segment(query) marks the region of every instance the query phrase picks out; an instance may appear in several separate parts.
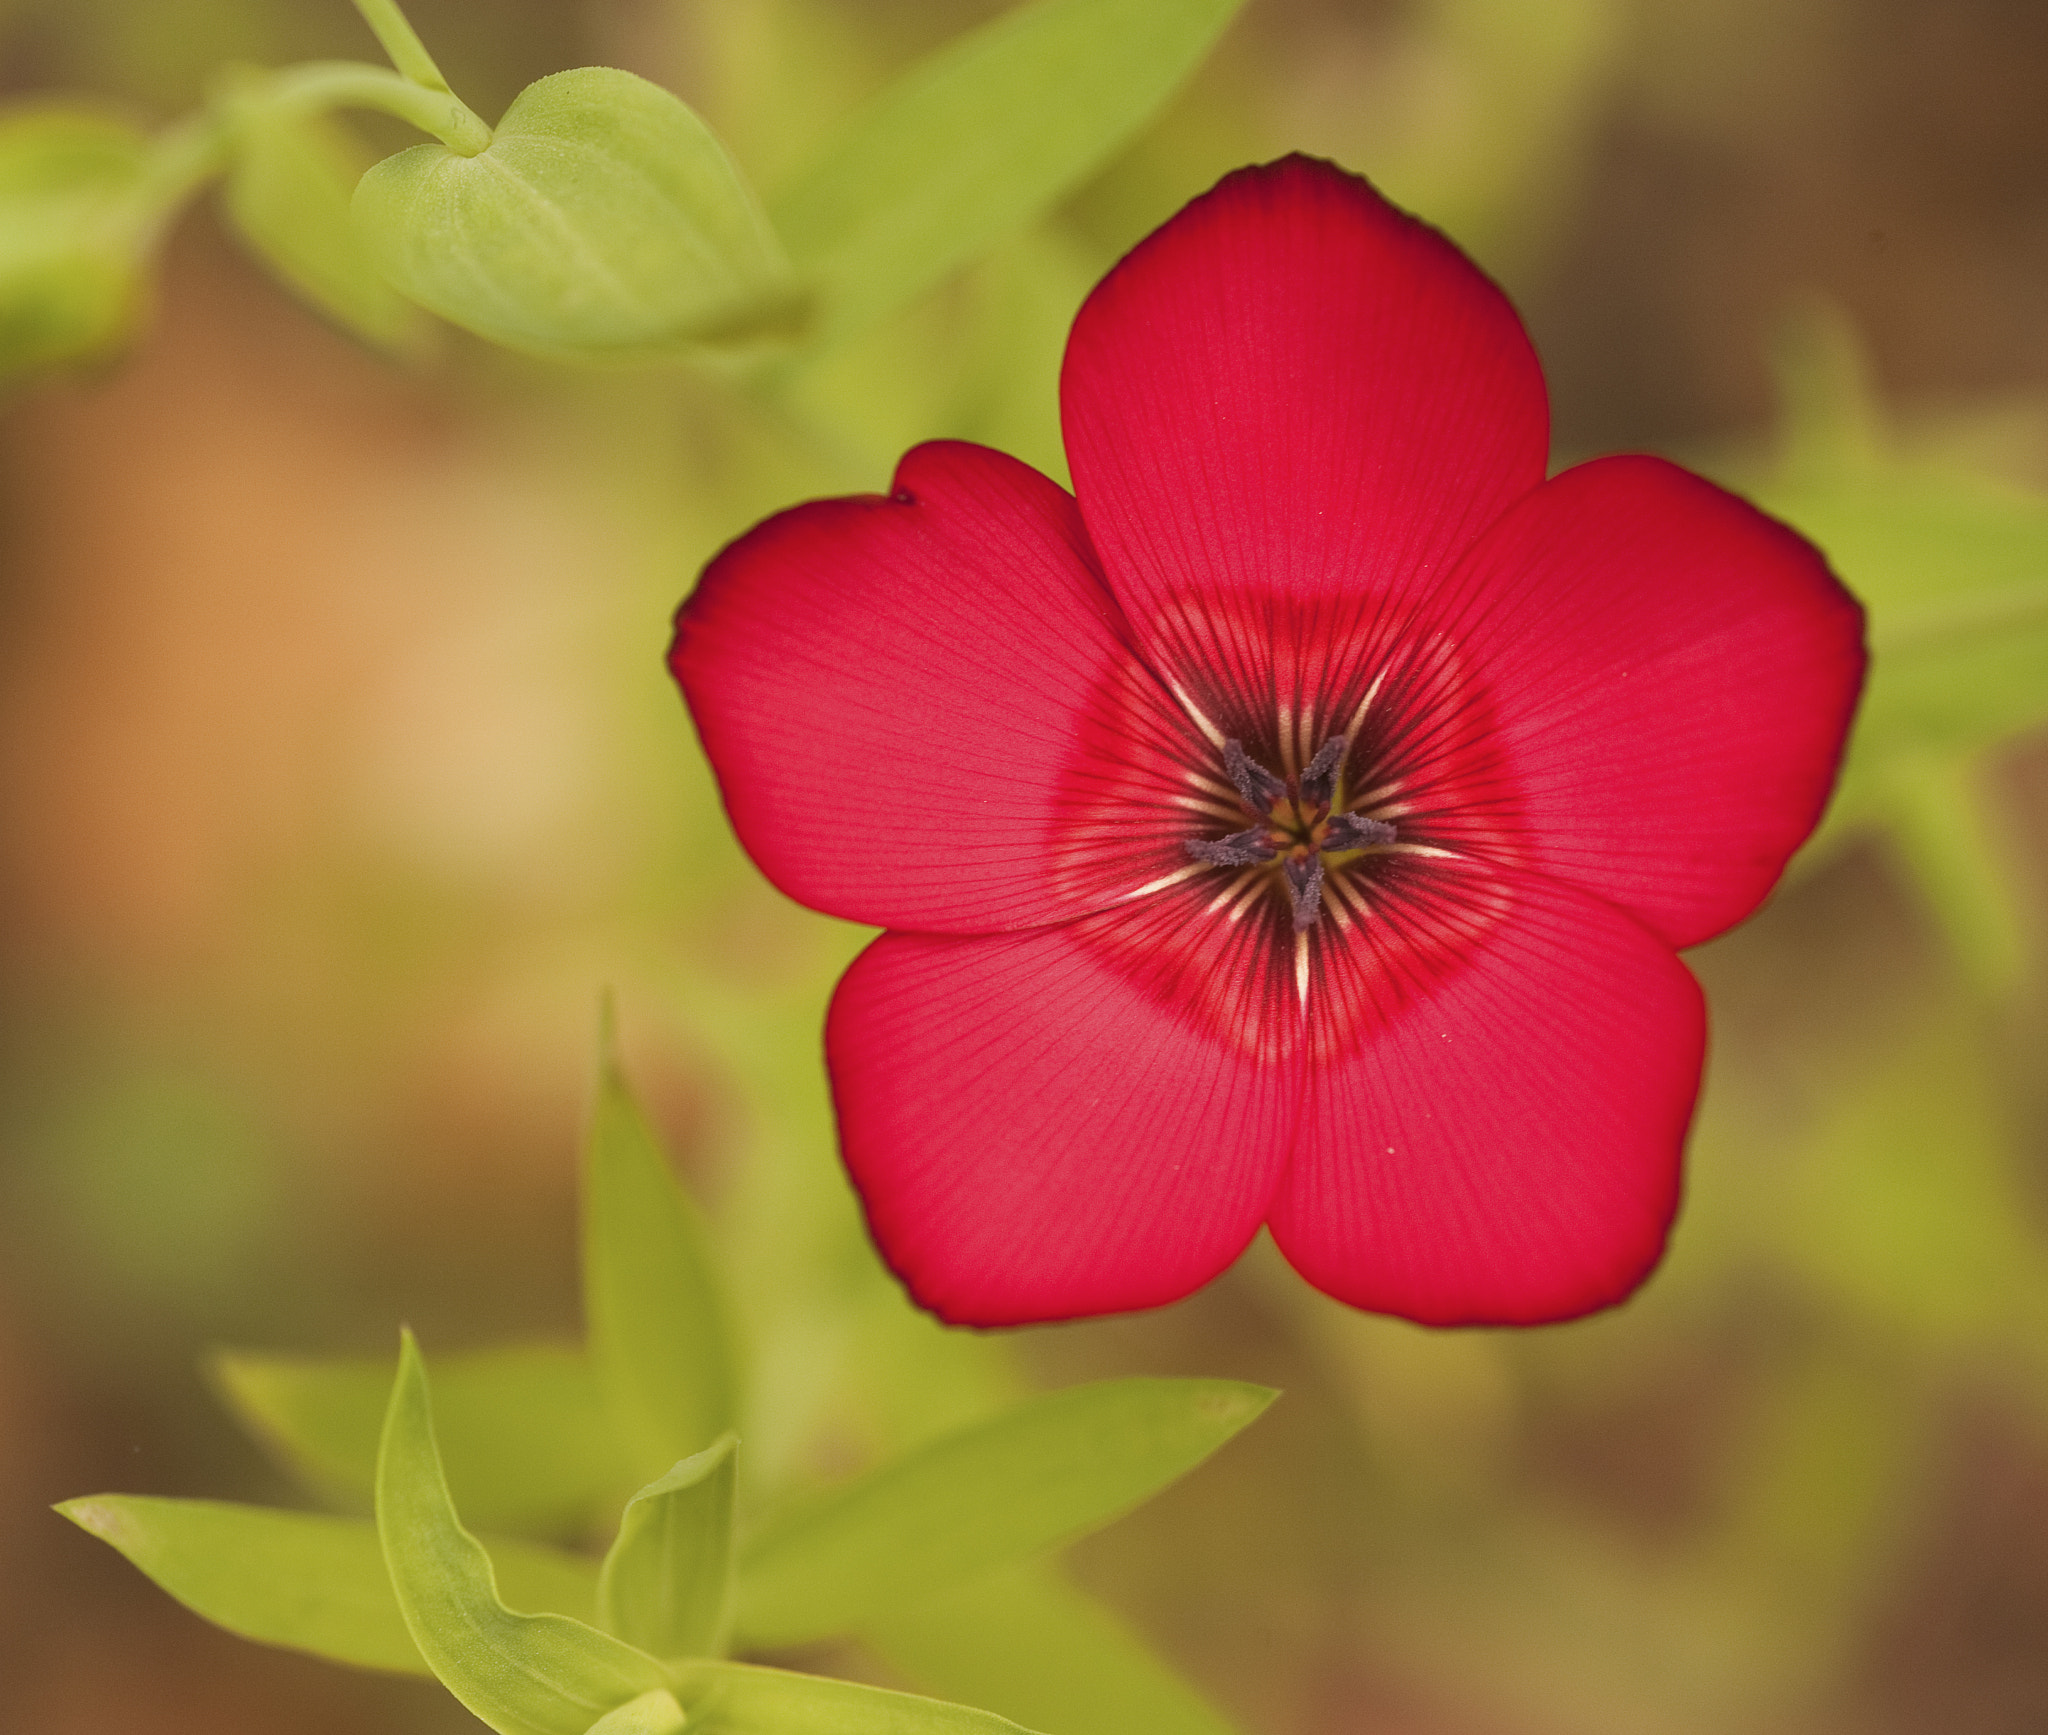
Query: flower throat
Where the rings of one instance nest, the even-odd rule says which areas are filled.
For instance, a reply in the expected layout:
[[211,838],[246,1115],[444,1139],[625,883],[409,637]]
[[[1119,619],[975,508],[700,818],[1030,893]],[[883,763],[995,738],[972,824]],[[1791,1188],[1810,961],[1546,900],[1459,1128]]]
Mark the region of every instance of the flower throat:
[[1218,839],[1190,839],[1183,846],[1197,861],[1222,868],[1273,868],[1286,892],[1296,933],[1307,932],[1321,917],[1327,855],[1335,868],[1359,853],[1392,845],[1397,835],[1394,824],[1365,814],[1342,811],[1338,801],[1340,771],[1349,743],[1345,735],[1331,736],[1291,783],[1251,759],[1236,738],[1222,744],[1222,769],[1254,821],[1250,826]]

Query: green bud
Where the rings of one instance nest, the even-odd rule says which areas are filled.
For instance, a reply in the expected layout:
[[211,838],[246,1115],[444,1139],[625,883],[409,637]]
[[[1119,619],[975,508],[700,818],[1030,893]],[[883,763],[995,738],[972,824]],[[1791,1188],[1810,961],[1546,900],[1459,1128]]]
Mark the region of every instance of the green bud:
[[379,163],[364,176],[354,196],[354,218],[374,260],[392,286],[453,323],[512,348],[559,357],[637,359],[774,341],[794,328],[799,304],[782,251],[750,190],[719,142],[686,104],[623,70],[585,68],[544,77],[517,96],[481,155],[463,157],[439,145],[421,145]]
[[96,111],[74,106],[36,105],[0,115],[0,379],[58,364],[97,359],[128,340],[139,320],[143,300],[135,201],[150,159],[150,141],[137,129]]

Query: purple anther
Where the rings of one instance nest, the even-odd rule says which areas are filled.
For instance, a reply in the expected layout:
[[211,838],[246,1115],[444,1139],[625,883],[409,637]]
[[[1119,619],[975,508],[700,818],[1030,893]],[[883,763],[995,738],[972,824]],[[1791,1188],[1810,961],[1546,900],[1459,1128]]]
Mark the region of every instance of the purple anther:
[[1283,870],[1292,903],[1293,925],[1297,932],[1303,932],[1315,924],[1320,915],[1324,870],[1321,854],[1312,854],[1305,857],[1291,857],[1284,863]]
[[1394,842],[1397,836],[1396,826],[1388,822],[1354,813],[1345,813],[1333,817],[1328,823],[1323,848],[1338,850],[1388,845]]
[[1253,866],[1270,860],[1276,852],[1263,827],[1255,826],[1217,840],[1198,839],[1185,841],[1184,847],[1195,859],[1212,865],[1232,867]]
[[1301,773],[1299,788],[1304,799],[1313,803],[1328,803],[1333,792],[1336,772],[1344,757],[1348,744],[1347,737],[1335,735],[1326,740]]
[[1257,814],[1266,814],[1287,795],[1286,785],[1281,779],[1249,758],[1238,740],[1230,739],[1223,744],[1223,766],[1229,780],[1250,809]]

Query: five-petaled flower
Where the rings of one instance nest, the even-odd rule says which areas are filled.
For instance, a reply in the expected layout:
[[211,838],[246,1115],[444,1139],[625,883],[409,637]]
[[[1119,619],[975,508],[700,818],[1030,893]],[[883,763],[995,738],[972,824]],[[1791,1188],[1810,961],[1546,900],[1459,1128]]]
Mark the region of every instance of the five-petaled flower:
[[1700,992],[1676,954],[1747,916],[1821,813],[1863,675],[1862,614],[1809,544],[1739,500],[1655,457],[1612,457],[1547,476],[1548,404],[1537,360],[1506,298],[1446,241],[1331,165],[1297,158],[1232,174],[1137,247],[1088,298],[1071,333],[1060,389],[1074,494],[995,450],[942,441],[909,452],[889,495],[811,502],[768,520],[720,553],[681,612],[672,657],[741,840],[774,883],[806,905],[886,928],[841,981],[826,1032],[844,1154],[882,1253],[921,1304],[952,1322],[1012,1323],[1141,1308],[1183,1296],[1227,1267],[1263,1225],[1306,1279],[1343,1301],[1428,1322],[1528,1323],[1578,1315],[1628,1296],[1659,1258],[1672,1219],[1705,1041]]

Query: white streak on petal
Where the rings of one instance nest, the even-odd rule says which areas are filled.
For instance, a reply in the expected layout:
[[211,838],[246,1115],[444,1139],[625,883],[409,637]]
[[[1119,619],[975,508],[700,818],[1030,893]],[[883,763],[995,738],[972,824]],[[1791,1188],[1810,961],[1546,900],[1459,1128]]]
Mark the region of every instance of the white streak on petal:
[[1189,810],[1235,823],[1242,821],[1246,816],[1241,808],[1226,808],[1194,797],[1177,795],[1170,798],[1175,805]]
[[1354,812],[1370,803],[1381,801],[1397,793],[1404,785],[1406,779],[1394,779],[1350,799],[1347,807]]
[[1212,744],[1220,750],[1224,746],[1225,738],[1220,731],[1194,703],[1184,690],[1176,683],[1169,680],[1167,684],[1182,707]]
[[1146,883],[1125,894],[1123,901],[1139,898],[1180,883],[1208,869],[1210,863],[1194,862],[1187,866]]
[[1387,669],[1383,667],[1372,683],[1344,732],[1348,740],[1355,737],[1359,727],[1376,698],[1387,676]]

